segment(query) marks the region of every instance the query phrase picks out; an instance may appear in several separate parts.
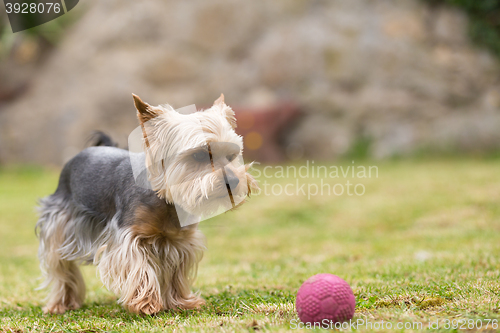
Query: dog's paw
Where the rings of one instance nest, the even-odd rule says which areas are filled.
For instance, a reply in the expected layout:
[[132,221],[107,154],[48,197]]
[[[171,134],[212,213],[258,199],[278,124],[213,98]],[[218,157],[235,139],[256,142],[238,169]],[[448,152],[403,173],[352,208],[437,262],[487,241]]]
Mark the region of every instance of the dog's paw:
[[66,312],[68,310],[67,307],[61,304],[55,304],[53,305],[48,305],[42,308],[44,314],[62,314]]
[[55,303],[53,304],[49,304],[42,309],[44,314],[62,314],[69,310],[74,310],[79,309],[80,305],[75,303],[75,304],[66,305],[62,303]]
[[153,315],[158,313],[164,309],[159,305],[157,304],[149,304],[139,309],[140,313],[148,315]]
[[139,302],[139,303],[131,305],[125,306],[125,307],[128,311],[132,313],[139,314],[153,315],[158,313],[163,310],[163,307],[161,303],[157,302]]
[[204,305],[206,303],[204,299],[200,297],[193,294],[192,296],[187,299],[182,300],[181,299],[179,308],[187,310],[197,309]]

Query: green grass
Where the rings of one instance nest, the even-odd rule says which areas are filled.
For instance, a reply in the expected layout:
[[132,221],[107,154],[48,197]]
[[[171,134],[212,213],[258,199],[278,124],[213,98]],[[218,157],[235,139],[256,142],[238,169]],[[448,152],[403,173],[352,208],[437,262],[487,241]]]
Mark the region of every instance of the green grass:
[[[0,332],[90,332],[113,331],[124,332],[199,331],[250,331],[254,330],[289,331],[291,320],[297,319],[294,307],[295,294],[301,283],[310,276],[322,272],[330,272],[342,277],[351,284],[358,302],[354,320],[399,323],[423,322],[424,330],[429,322],[440,321],[440,331],[444,331],[445,320],[458,319],[500,319],[500,159],[470,160],[453,159],[438,161],[391,161],[367,164],[379,166],[379,178],[349,180],[353,183],[362,183],[367,190],[363,196],[313,195],[309,201],[301,195],[255,196],[243,207],[199,224],[207,237],[208,249],[200,265],[198,277],[194,287],[207,300],[207,305],[198,311],[168,312],[152,317],[129,314],[116,304],[116,297],[103,287],[93,267],[84,267],[83,271],[87,284],[88,294],[83,308],[63,315],[42,315],[41,308],[46,291],[34,290],[40,281],[36,254],[37,242],[33,231],[36,220],[34,206],[37,199],[54,191],[58,175],[56,171],[33,168],[7,168],[0,171]],[[267,183],[284,185],[297,180],[288,178],[271,178]],[[324,179],[328,184],[345,183],[347,179]],[[308,178],[299,182],[320,183],[319,178]],[[362,327],[358,331],[371,331]]]

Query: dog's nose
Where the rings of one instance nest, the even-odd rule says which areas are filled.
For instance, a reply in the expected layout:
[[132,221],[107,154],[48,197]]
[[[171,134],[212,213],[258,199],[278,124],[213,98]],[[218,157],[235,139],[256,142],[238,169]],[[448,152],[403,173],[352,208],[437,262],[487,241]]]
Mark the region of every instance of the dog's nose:
[[230,170],[226,170],[225,175],[225,179],[226,183],[231,189],[235,189],[238,186],[239,182],[239,178]]
[[231,189],[235,189],[238,185],[239,183],[239,179],[235,176],[228,176],[227,183],[229,185]]

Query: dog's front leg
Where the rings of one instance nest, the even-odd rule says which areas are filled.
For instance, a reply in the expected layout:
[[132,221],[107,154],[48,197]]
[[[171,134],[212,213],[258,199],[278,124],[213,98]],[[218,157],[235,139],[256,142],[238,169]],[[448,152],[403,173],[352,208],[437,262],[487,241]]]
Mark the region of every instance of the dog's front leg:
[[96,256],[98,264],[98,268],[102,280],[106,287],[120,296],[119,302],[128,310],[133,313],[154,314],[164,310],[163,302],[158,278],[161,274],[159,259],[151,245],[145,240],[138,237],[134,237],[131,233],[124,233],[121,238],[119,244],[107,245],[103,246]]
[[196,275],[198,264],[202,257],[205,246],[205,239],[201,232],[196,229],[196,225],[184,229],[178,236],[177,240],[169,247],[170,250],[165,252],[165,263],[163,273],[163,280],[162,291],[165,309],[182,309],[189,310],[198,308],[206,303],[198,294],[191,291],[191,287]]

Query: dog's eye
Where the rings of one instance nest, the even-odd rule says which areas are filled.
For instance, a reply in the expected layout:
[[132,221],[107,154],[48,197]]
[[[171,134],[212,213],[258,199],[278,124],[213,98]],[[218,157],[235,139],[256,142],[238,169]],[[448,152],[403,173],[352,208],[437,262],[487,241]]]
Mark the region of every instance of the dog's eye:
[[210,156],[208,152],[206,151],[198,151],[200,152],[193,153],[192,156],[196,161],[201,162],[209,162],[210,160]]
[[229,162],[232,162],[237,156],[237,154],[230,154],[232,155],[227,155],[226,157]]

